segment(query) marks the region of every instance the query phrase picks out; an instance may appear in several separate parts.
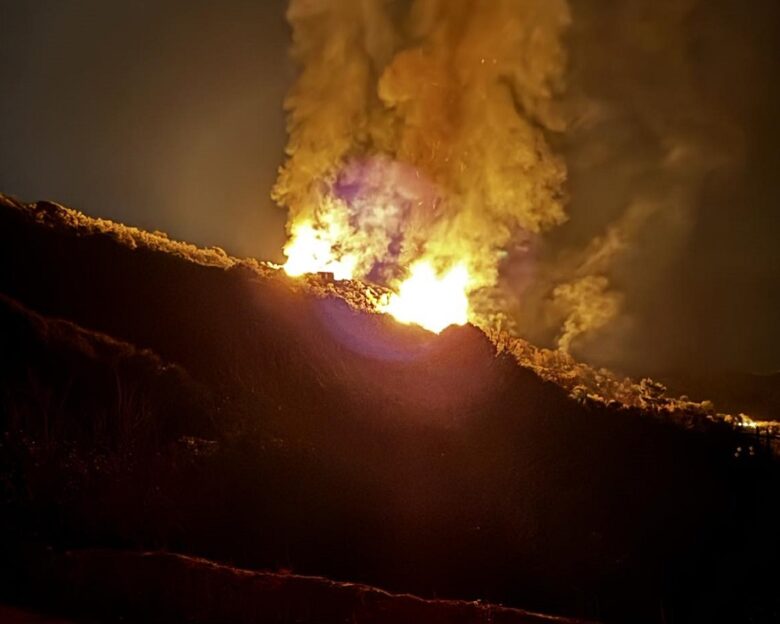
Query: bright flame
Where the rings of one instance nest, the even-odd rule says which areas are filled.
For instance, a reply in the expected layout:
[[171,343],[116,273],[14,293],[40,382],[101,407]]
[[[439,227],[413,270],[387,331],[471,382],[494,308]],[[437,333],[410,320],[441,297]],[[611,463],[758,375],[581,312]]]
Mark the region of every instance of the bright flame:
[[354,256],[348,255],[338,258],[334,252],[331,232],[327,231],[317,230],[307,221],[294,228],[291,239],[283,251],[288,259],[283,268],[288,275],[295,277],[310,273],[327,272],[332,273],[336,280],[352,279],[357,260]]
[[464,264],[456,265],[441,276],[437,275],[432,265],[426,261],[419,261],[411,267],[410,276],[399,285],[398,293],[393,293],[385,305],[380,306],[380,310],[389,313],[402,323],[416,324],[437,334],[450,325],[464,325],[468,320],[469,307],[467,293],[469,274]]
[[[378,310],[392,315],[401,323],[418,325],[437,334],[450,325],[463,325],[469,321],[469,305],[468,292],[475,286],[465,263],[459,263],[440,273],[435,270],[435,257],[431,259],[419,259],[411,265],[406,279],[398,284],[394,291],[375,304]],[[303,221],[293,227],[290,239],[284,250],[287,260],[284,266],[285,273],[293,277],[314,273],[332,273],[334,280],[344,280],[362,277],[366,273],[360,268],[367,264],[366,258],[361,256],[360,233],[351,232],[343,215],[337,210],[324,210],[317,224],[311,221]]]
[[[418,325],[432,332],[439,333],[449,325],[462,325],[468,322],[469,306],[467,291],[470,280],[469,272],[464,264],[458,264],[439,276],[430,261],[420,260],[412,265],[407,279],[400,283],[396,292],[390,294],[384,302],[377,305],[379,311],[390,314],[402,323]],[[340,255],[333,240],[338,241],[339,233],[315,228],[310,222],[304,222],[294,228],[291,238],[283,251],[288,259],[284,266],[285,273],[293,277],[311,273],[330,272],[336,280],[352,279],[358,259],[354,254]]]

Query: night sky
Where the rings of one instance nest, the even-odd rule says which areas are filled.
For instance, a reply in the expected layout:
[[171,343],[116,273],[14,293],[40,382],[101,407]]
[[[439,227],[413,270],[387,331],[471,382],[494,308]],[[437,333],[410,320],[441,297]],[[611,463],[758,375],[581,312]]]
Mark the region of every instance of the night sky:
[[220,244],[235,254],[281,259],[285,214],[270,201],[269,194],[286,140],[281,102],[295,72],[285,53],[289,34],[284,18],[285,0],[233,0],[217,3],[207,0],[0,0],[0,81],[4,85],[0,106],[0,189],[25,200],[52,199],[88,213],[171,234],[201,244]]
[[[573,108],[587,99],[599,121],[582,121],[553,142],[569,164],[570,222],[549,238],[549,254],[577,246],[598,233],[641,193],[662,205],[667,197],[684,197],[684,206],[661,210],[647,222],[613,280],[625,293],[626,313],[618,328],[586,346],[580,356],[630,372],[723,369],[764,372],[780,368],[780,296],[779,127],[780,12],[775,1],[607,0],[572,1],[574,21],[569,43],[571,70],[568,97]],[[84,211],[203,244],[224,246],[231,253],[280,261],[286,215],[267,197],[283,155],[285,136],[281,101],[296,72],[286,56],[289,32],[284,22],[284,0],[0,0],[0,190],[25,200],[52,199]],[[659,145],[690,146],[680,168],[659,167]],[[691,8],[680,23],[669,17],[681,5]]]

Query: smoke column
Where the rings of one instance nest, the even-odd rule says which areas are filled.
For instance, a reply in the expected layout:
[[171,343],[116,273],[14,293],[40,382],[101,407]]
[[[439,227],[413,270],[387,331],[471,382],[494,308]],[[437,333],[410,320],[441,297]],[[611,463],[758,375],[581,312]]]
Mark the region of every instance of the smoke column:
[[[725,21],[716,31],[717,7],[701,0],[627,0],[618,4],[604,1],[572,0],[572,26],[566,39],[570,56],[566,91],[560,104],[566,110],[567,130],[554,145],[567,160],[570,221],[546,236],[537,258],[534,278],[516,299],[510,312],[525,336],[540,344],[555,344],[589,360],[645,373],[666,357],[657,354],[679,351],[682,337],[667,329],[661,336],[651,334],[665,325],[682,324],[680,296],[697,297],[692,283],[672,290],[684,265],[695,261],[690,239],[707,211],[720,210],[711,196],[728,198],[745,156],[745,134],[726,106],[724,94],[709,87],[708,75],[717,75],[717,85],[733,79],[726,72],[730,56],[745,71],[749,55]],[[742,221],[744,210],[733,208],[733,220]],[[734,99],[746,97],[735,87]],[[504,290],[515,288],[506,280]]]
[[563,83],[566,59],[561,39],[571,20],[564,0],[417,0],[409,3],[374,0],[291,0],[287,16],[293,32],[292,54],[301,72],[286,101],[289,138],[286,163],[282,168],[272,196],[289,210],[287,255],[300,272],[329,270],[341,278],[356,277],[396,287],[416,261],[424,259],[441,272],[458,265],[468,268],[472,320],[485,321],[501,317],[499,273],[511,247],[522,244],[564,222],[565,164],[552,152],[545,134],[563,131],[565,123],[555,104]]

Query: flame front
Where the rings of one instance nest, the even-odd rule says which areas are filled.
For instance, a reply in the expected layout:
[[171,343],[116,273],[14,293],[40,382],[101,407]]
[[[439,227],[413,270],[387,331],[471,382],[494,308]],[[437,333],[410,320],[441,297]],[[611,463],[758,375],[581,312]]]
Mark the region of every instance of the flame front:
[[380,310],[387,312],[403,323],[417,324],[437,334],[450,325],[462,325],[468,322],[469,307],[467,289],[469,281],[468,269],[462,264],[454,266],[442,275],[438,275],[431,264],[426,261],[420,261],[411,267],[409,277],[399,285],[398,292],[391,295],[385,305],[380,306]]
[[[390,314],[401,323],[418,325],[434,333],[439,333],[449,325],[463,325],[469,321],[469,303],[468,299],[469,273],[464,263],[458,264],[441,273],[437,273],[432,262],[425,260],[420,260],[411,266],[408,277],[398,283],[397,289],[377,305],[377,310]],[[352,279],[358,258],[351,254],[340,256],[338,252],[339,244],[336,231],[316,228],[310,223],[305,222],[295,227],[290,241],[283,251],[288,258],[284,266],[285,272],[293,278],[307,273],[330,272],[336,280]]]
[[337,258],[334,252],[335,240],[330,232],[315,229],[310,222],[304,222],[294,228],[293,235],[284,252],[288,259],[284,266],[286,273],[294,278],[308,273],[327,272],[332,273],[335,280],[344,280],[353,278],[356,259],[352,256]]

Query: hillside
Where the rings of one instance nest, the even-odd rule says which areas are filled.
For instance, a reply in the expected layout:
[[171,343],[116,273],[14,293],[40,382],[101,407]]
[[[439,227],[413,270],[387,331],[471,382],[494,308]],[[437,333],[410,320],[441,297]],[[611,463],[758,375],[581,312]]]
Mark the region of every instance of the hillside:
[[[0,454],[4,548],[23,561],[27,547],[42,543],[55,548],[165,549],[255,570],[277,570],[365,584],[428,598],[484,600],[530,610],[612,622],[658,622],[659,610],[675,621],[769,621],[778,611],[772,553],[780,554],[775,531],[780,514],[773,492],[780,480],[764,431],[741,426],[705,405],[669,400],[653,383],[635,384],[507,337],[487,334],[472,326],[453,327],[436,336],[369,311],[373,290],[357,282],[334,282],[325,275],[294,281],[273,267],[88,217],[51,203],[25,205],[3,197],[0,208],[0,328],[3,444]],[[745,536],[760,536],[760,547]]]

